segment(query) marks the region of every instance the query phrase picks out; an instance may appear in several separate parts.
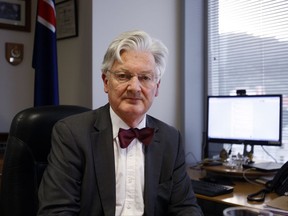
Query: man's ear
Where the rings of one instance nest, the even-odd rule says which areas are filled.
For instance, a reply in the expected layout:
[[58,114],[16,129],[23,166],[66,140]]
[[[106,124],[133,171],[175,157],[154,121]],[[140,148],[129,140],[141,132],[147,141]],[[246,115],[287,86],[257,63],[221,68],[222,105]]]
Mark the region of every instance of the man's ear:
[[102,78],[104,86],[104,92],[107,93],[108,93],[108,79],[107,74],[103,73],[102,74]]
[[159,91],[161,79],[157,84],[155,92],[155,95],[153,96],[157,97],[159,95]]

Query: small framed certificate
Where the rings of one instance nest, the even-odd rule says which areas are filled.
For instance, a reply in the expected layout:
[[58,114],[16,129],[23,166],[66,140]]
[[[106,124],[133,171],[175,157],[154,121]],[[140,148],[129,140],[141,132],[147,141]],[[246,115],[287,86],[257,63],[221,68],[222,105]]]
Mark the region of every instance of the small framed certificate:
[[77,9],[75,0],[66,0],[56,4],[56,29],[57,39],[59,40],[78,36]]

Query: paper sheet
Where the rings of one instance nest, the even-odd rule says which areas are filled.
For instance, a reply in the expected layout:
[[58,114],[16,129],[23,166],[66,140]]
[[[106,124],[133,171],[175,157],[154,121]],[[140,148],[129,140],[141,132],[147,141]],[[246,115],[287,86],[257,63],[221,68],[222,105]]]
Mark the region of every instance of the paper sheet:
[[283,210],[288,211],[288,196],[281,196],[279,197],[278,197],[266,203],[267,206],[270,207],[271,207]]

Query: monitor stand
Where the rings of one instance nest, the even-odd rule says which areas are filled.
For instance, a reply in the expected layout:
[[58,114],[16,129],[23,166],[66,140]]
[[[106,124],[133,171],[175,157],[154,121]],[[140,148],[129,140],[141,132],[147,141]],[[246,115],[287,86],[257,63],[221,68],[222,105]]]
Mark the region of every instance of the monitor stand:
[[[243,155],[245,158],[246,156],[250,159],[249,160],[248,162],[249,164],[254,163],[253,158],[254,149],[254,145],[244,144]],[[250,146],[250,151],[248,151],[248,146]]]

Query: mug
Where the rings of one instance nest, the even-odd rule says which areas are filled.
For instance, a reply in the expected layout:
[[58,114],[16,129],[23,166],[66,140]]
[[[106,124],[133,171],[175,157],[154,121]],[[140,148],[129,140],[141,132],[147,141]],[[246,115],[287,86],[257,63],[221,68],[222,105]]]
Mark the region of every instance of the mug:
[[223,216],[273,216],[273,213],[270,212],[266,210],[256,209],[245,207],[230,207],[223,210]]

